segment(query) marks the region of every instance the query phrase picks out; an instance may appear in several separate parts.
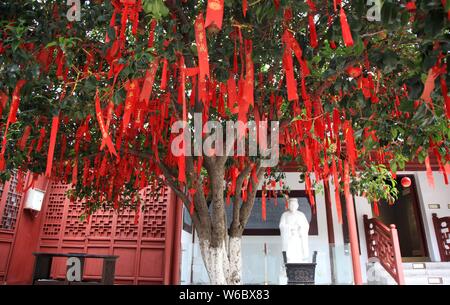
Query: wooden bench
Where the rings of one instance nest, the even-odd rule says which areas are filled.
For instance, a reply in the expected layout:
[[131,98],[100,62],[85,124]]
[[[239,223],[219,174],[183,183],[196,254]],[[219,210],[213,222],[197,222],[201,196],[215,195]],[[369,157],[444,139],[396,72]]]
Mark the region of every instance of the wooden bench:
[[[34,252],[35,262],[32,283],[34,285],[110,285],[114,284],[115,270],[115,266],[118,256],[110,255],[102,255],[78,253],[60,253],[38,252]],[[60,280],[51,278],[51,270],[54,257],[78,258],[80,262],[80,275],[81,281],[70,281],[66,278],[65,280]],[[83,281],[83,272],[85,260],[88,259],[103,259],[103,268],[100,282],[96,281]]]

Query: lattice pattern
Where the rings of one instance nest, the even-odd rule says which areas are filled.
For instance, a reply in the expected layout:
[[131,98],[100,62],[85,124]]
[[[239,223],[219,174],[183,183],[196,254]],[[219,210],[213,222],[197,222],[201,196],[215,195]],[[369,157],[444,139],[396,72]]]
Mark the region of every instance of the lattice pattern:
[[167,208],[168,192],[166,189],[164,196],[160,196],[156,199],[151,196],[151,192],[149,188],[144,190],[143,198],[144,206],[143,219],[142,238],[165,238],[166,218]]
[[115,238],[133,239],[137,239],[138,235],[138,225],[134,223],[135,221],[135,210],[129,207],[127,207],[120,210],[119,214],[117,215],[117,219],[115,233]]
[[61,229],[61,227],[63,216],[64,202],[66,198],[65,193],[67,189],[66,185],[52,183],[49,190],[49,194],[47,203],[47,207],[43,229],[42,233],[43,237],[57,237]]
[[22,197],[22,193],[17,193],[16,190],[18,180],[16,174],[14,174],[11,179],[7,197],[4,208],[2,218],[0,224],[0,228],[6,230],[14,230],[17,222],[17,218]]
[[437,240],[441,256],[442,261],[450,261],[450,217],[445,217],[439,218],[435,215],[433,215],[433,220],[435,228]]
[[[90,237],[129,239],[136,240],[139,238],[139,226],[142,226],[142,238],[153,239],[151,238],[163,239],[166,235],[166,222],[167,212],[168,190],[166,190],[164,195],[157,198],[153,198],[149,187],[142,192],[142,203],[144,207],[140,216],[138,224],[135,224],[135,210],[130,207],[126,207],[121,210],[115,218],[115,212],[112,208],[108,210],[100,210],[90,216],[90,223],[85,220],[80,222],[80,217],[83,212],[83,204],[80,202],[68,202],[66,197],[67,185],[52,184],[49,190],[49,194],[46,213],[43,228],[43,237],[57,237],[60,231],[62,223],[64,223],[64,237],[83,238],[89,233]],[[65,201],[68,204],[66,217],[63,214]]]
[[98,211],[94,214],[91,217],[91,224],[90,228],[89,235],[93,237],[111,237],[112,235],[113,223],[114,214],[113,213],[113,209],[102,212],[104,211]]
[[80,218],[84,211],[82,202],[71,202],[69,203],[67,215],[65,223],[66,223],[64,233],[66,237],[85,237],[86,233],[87,221],[85,220],[81,221]]

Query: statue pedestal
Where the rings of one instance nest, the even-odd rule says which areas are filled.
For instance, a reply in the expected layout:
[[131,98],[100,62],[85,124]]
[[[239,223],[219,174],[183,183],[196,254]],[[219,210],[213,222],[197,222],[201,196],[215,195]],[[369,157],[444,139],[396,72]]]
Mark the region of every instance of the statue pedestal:
[[290,285],[311,285],[315,284],[315,273],[316,263],[286,263],[286,272],[288,281],[287,284]]
[[315,285],[315,275],[316,261],[317,251],[314,251],[313,258],[313,263],[286,263],[286,255],[283,251],[283,258],[285,262],[286,273],[287,277],[287,285]]

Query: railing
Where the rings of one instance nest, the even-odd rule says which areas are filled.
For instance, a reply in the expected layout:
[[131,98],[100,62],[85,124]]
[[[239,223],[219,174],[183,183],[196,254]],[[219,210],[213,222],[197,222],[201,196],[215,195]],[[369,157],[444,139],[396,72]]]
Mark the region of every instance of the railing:
[[404,285],[404,278],[402,261],[396,225],[392,224],[388,227],[375,218],[369,219],[367,215],[364,215],[364,223],[368,257],[370,258],[374,257],[379,259],[380,263],[385,269],[395,280],[400,285]]
[[443,217],[439,218],[434,212],[432,216],[436,237],[438,245],[441,258],[441,261],[450,261],[450,217]]

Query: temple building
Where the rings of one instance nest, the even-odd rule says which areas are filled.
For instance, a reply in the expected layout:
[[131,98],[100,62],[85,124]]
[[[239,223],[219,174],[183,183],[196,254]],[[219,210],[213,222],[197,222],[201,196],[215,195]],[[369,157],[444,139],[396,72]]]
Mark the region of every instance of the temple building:
[[[147,188],[142,190],[144,209],[135,222],[135,211],[129,208],[121,209],[119,213],[111,209],[98,211],[88,219],[80,219],[83,209],[82,203],[70,201],[65,194],[69,186],[39,178],[33,187],[24,192],[17,191],[17,178],[14,174],[0,189],[0,284],[32,284],[35,264],[34,252],[69,253],[80,253],[117,256],[114,280],[115,284],[206,284],[209,280],[201,256],[195,229],[190,221],[189,212],[169,189],[161,196],[153,198]],[[303,184],[299,182],[299,174],[294,169],[286,168],[286,182],[291,190],[290,197],[298,199],[300,209],[310,222],[309,235],[310,258],[316,252],[315,284],[351,284],[360,282],[364,284],[450,284],[450,187],[445,184],[436,164],[432,164],[434,179],[434,187],[430,185],[426,170],[421,164],[410,163],[403,172],[397,172],[399,196],[394,204],[379,202],[377,212],[364,197],[355,196],[353,204],[356,226],[356,240],[349,231],[348,207],[342,199],[342,223],[338,219],[332,183],[314,194],[315,205],[311,206]],[[242,280],[244,284],[279,284],[282,262],[279,220],[286,207],[284,198],[267,198],[266,221],[261,220],[261,194],[256,201],[242,240]],[[87,259],[84,265],[83,278],[95,280],[102,274],[102,260]],[[66,267],[65,257],[55,257],[51,269],[52,278],[65,279]],[[352,256],[351,243],[360,252],[357,256]],[[410,184],[401,183],[405,176]],[[27,176],[24,185],[32,178]]]

